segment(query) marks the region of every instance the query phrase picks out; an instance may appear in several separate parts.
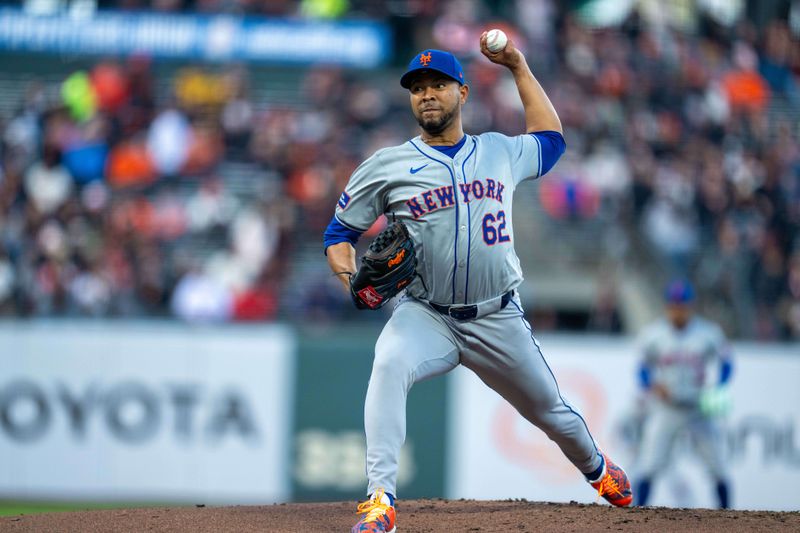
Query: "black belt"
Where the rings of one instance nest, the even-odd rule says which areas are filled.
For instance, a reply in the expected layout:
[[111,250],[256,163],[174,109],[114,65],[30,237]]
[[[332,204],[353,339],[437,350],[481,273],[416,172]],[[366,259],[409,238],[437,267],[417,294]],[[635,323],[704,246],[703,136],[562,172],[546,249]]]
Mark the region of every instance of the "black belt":
[[[478,305],[442,305],[431,302],[428,302],[430,306],[440,313],[451,317],[457,320],[470,320],[476,318],[478,313]],[[512,299],[515,290],[511,290],[501,296],[501,304],[500,309],[504,309]]]

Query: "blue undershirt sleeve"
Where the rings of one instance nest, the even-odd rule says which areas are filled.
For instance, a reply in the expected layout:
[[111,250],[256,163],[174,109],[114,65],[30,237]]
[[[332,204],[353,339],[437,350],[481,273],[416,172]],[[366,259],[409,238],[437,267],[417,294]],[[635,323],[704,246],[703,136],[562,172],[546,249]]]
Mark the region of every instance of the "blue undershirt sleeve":
[[544,176],[556,163],[566,150],[566,144],[563,135],[556,131],[549,131],[530,133],[538,140],[541,147],[541,169],[538,176]]
[[730,380],[733,370],[733,363],[731,358],[724,358],[721,363],[720,370],[720,375],[719,384],[722,385],[726,384]]
[[343,242],[350,242],[354,247],[362,233],[354,230],[345,226],[334,216],[327,227],[324,233],[324,247],[325,255],[327,255],[327,249],[329,246]]
[[649,366],[645,364],[641,364],[639,371],[639,381],[642,388],[646,390],[650,388],[651,384],[651,374]]

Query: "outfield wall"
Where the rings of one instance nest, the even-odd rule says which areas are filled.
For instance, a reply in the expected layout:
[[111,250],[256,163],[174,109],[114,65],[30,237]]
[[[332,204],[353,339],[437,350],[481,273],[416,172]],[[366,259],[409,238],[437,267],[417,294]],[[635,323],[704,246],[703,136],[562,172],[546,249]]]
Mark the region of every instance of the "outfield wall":
[[152,325],[46,323],[3,327],[0,336],[0,497],[15,499],[31,498],[130,501],[201,501],[228,502],[283,501],[291,497],[288,479],[289,439],[293,417],[295,343],[293,334],[284,327],[271,327],[232,333],[222,330]]
[[[207,503],[262,503],[283,501],[350,500],[362,498],[365,485],[362,415],[373,346],[381,325],[292,329],[288,326],[194,327],[173,323],[81,322],[0,323],[0,499]],[[594,495],[550,441],[467,371],[459,368],[444,379],[436,379],[414,386],[408,402],[408,440],[402,454],[398,488],[401,497],[512,498],[553,501],[594,501]],[[800,347],[785,345],[737,344],[732,407],[725,436],[736,508],[800,509],[796,488],[800,482]],[[641,421],[635,385],[636,358],[629,340],[611,337],[544,335],[540,343],[565,397],[583,413],[597,441],[636,476],[636,439]],[[698,463],[691,459],[690,443],[683,443],[680,465],[654,487],[653,505],[712,506],[712,490]]]
[[[450,422],[451,450],[447,488],[448,497],[485,499],[522,498],[539,501],[592,502],[597,498],[551,440],[527,423],[515,410],[464,368],[452,373]],[[732,405],[729,414],[723,418],[725,460],[730,465],[733,506],[746,509],[800,510],[800,497],[797,489],[800,478],[800,350],[796,346],[770,346],[754,344],[734,344],[735,368],[731,386]],[[583,415],[599,445],[624,467],[634,480],[637,476],[637,455],[642,422],[646,415],[646,406],[636,387],[637,360],[631,340],[602,337],[543,336],[540,340],[543,352],[558,381],[563,397]],[[682,437],[676,447],[677,466],[655,482],[650,504],[683,507],[715,507],[714,486],[701,463],[694,458],[692,442]]]
[[[138,502],[235,503],[363,499],[367,481],[364,466],[363,405],[378,326],[305,329],[301,334],[286,326],[193,327],[177,323],[83,322],[0,323],[0,499]],[[444,494],[445,380],[438,380],[416,386],[409,399],[408,435],[398,482],[401,492],[418,497]]]

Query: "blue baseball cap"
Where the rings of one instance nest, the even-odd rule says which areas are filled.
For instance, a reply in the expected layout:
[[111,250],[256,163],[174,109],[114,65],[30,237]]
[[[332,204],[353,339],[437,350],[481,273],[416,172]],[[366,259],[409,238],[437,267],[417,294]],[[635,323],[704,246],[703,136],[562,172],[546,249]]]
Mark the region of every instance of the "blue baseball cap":
[[685,304],[693,301],[695,296],[693,287],[687,280],[680,279],[674,280],[668,284],[665,290],[665,299],[668,303],[679,304]]
[[421,52],[412,59],[409,64],[408,69],[401,78],[400,83],[402,87],[409,89],[414,74],[435,71],[443,74],[451,78],[463,86],[465,82],[463,68],[455,56],[448,52],[433,49],[429,49]]

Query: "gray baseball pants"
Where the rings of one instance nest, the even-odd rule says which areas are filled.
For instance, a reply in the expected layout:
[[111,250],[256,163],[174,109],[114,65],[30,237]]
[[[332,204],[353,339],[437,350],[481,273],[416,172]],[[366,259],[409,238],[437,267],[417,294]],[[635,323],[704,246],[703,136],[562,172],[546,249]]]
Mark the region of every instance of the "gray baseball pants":
[[423,302],[407,296],[402,297],[376,343],[375,356],[365,404],[365,426],[367,446],[368,495],[380,488],[396,496],[396,483],[400,450],[406,435],[406,400],[411,387],[416,383],[448,372],[461,364],[473,371],[480,379],[504,398],[526,419],[539,428],[558,445],[567,458],[583,473],[591,473],[600,467],[602,460],[584,419],[561,396],[554,376],[547,364],[524,316],[517,295],[504,309],[474,320],[461,322],[439,313]]

